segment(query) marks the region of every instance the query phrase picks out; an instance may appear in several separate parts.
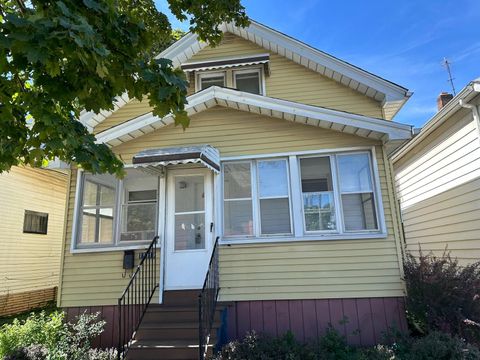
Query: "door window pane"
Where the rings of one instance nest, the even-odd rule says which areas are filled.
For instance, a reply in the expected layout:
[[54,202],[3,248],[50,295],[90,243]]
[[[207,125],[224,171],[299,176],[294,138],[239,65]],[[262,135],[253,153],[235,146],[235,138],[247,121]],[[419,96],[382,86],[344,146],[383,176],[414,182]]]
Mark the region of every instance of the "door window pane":
[[358,154],[338,155],[339,177],[341,192],[368,192],[372,191],[372,184],[369,154],[365,153]]
[[330,158],[326,156],[321,157],[301,158],[300,165],[302,190],[305,231],[330,231],[336,229],[336,220],[335,215],[333,186],[330,162]]
[[270,197],[281,197],[288,196],[287,164],[285,160],[276,160],[274,161],[259,161],[257,166],[259,181],[259,195],[261,198]]
[[277,199],[266,199],[260,200],[261,233],[269,235],[274,234],[287,234],[291,233],[289,202],[289,198],[281,198]]
[[206,77],[201,77],[200,80],[201,86],[201,90],[205,89],[212,86],[219,86],[224,87],[225,85],[225,76],[223,74],[219,75]]
[[256,94],[260,94],[260,81],[259,72],[255,71],[250,73],[235,73],[235,80],[236,88],[241,91]]
[[204,210],[205,203],[204,196],[204,176],[177,176],[175,179],[175,212],[177,213],[181,212],[202,211]]
[[197,214],[187,214],[175,215],[175,250],[182,250],[205,249],[205,213],[199,213]]

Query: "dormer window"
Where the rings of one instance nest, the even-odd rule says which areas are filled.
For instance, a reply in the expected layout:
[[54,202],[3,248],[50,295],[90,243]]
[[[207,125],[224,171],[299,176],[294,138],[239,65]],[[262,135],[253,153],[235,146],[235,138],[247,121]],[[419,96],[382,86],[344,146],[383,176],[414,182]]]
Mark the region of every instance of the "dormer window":
[[226,87],[225,80],[225,73],[223,72],[213,72],[211,73],[203,73],[199,75],[200,89],[201,90],[203,90],[209,87],[214,86]]
[[257,94],[263,94],[261,80],[261,69],[250,69],[248,70],[242,70],[234,71],[233,74],[234,86],[237,90],[250,93]]

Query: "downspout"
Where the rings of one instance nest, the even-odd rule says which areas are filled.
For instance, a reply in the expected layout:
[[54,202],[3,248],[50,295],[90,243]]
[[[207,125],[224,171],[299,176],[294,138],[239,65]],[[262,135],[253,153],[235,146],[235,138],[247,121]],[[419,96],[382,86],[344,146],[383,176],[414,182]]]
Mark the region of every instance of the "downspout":
[[462,99],[461,100],[460,98],[459,103],[460,106],[471,110],[473,115],[474,120],[477,130],[479,139],[480,141],[480,118],[479,109],[477,106],[467,103]]

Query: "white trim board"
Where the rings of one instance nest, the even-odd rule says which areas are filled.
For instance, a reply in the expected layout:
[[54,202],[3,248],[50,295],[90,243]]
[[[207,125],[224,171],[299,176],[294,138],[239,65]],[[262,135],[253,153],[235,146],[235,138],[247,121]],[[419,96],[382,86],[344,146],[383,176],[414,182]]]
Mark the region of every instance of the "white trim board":
[[[190,116],[215,106],[227,107],[242,111],[250,112],[299,123],[304,125],[315,126],[377,140],[381,140],[385,143],[392,142],[402,142],[411,138],[411,127],[407,125],[350,113],[263,96],[220,87],[212,86],[188,97],[188,103],[186,110]],[[115,146],[146,134],[174,122],[172,114],[162,118],[148,113],[109,129],[97,135],[97,142]]]
[[[362,94],[381,102],[384,110],[385,116],[389,119],[393,118],[412,94],[408,89],[380,77],[310,46],[280,32],[252,20],[247,28],[241,28],[229,23],[222,24],[220,28],[224,33],[229,32],[254,43],[264,48],[287,58],[307,68],[342,84]],[[199,40],[196,34],[188,33],[157,56],[155,57],[171,59],[175,68],[187,63],[196,54],[209,45]],[[80,121],[91,128],[101,123],[104,119],[130,101],[126,93],[115,99],[113,110],[102,110],[98,115],[91,112],[83,112],[80,117]]]

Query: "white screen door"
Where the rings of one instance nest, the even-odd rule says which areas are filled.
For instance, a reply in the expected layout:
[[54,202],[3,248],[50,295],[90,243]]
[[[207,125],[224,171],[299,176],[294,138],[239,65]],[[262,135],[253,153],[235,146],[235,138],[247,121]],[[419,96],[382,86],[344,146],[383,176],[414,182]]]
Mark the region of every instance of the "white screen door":
[[187,169],[183,170],[172,170],[167,173],[167,200],[166,227],[165,290],[184,289],[197,289],[202,287],[208,265],[212,244],[211,224],[213,220],[213,184],[211,171],[204,169]]

